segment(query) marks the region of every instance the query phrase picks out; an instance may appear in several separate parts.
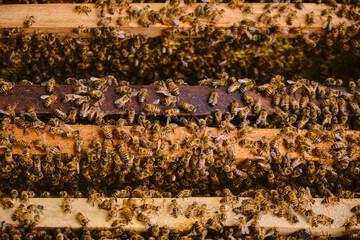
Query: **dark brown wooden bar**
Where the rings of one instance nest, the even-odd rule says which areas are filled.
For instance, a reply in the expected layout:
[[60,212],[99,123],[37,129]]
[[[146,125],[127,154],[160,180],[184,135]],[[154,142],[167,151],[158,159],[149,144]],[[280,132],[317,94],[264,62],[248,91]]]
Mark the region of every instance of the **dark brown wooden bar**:
[[[121,97],[114,91],[118,86],[109,86],[104,93],[104,98],[100,101],[98,105],[102,111],[109,115],[118,115],[125,114],[125,110],[132,108],[139,114],[145,104],[153,104],[161,109],[161,112],[170,108],[180,108],[181,103],[188,103],[195,106],[196,112],[192,114],[187,113],[182,110],[179,115],[182,116],[188,115],[201,116],[209,115],[217,109],[223,112],[229,111],[230,104],[234,101],[238,102],[240,107],[244,107],[242,99],[242,94],[238,91],[231,93],[227,93],[227,87],[222,87],[216,88],[205,86],[179,86],[180,93],[178,102],[173,106],[166,107],[160,103],[154,104],[157,100],[165,98],[163,95],[155,93],[155,86],[147,85],[139,85],[135,86],[129,86],[137,92],[144,87],[149,91],[145,102],[141,104],[136,101],[136,96],[132,96],[130,101],[121,109],[116,107],[114,102]],[[71,103],[63,103],[62,100],[65,94],[71,94],[73,90],[77,85],[56,85],[54,92],[58,97],[58,101],[48,108],[44,107],[44,101],[40,97],[43,95],[49,95],[46,91],[44,86],[36,85],[16,85],[11,91],[6,94],[0,94],[0,108],[4,108],[5,104],[16,105],[15,111],[18,113],[25,111],[26,106],[32,106],[38,114],[50,114],[53,109],[59,108],[67,113],[74,105]],[[261,107],[267,111],[270,115],[280,108],[272,104],[272,97],[265,97],[259,92],[254,90],[246,92],[255,100],[261,98]],[[216,91],[219,96],[218,101],[218,105],[212,106],[208,105],[208,100],[209,96],[212,91]],[[301,96],[300,90],[296,94],[290,95],[290,99],[300,100]],[[321,100],[311,99],[315,104],[319,104]],[[90,105],[94,104],[98,101],[91,98]],[[346,88],[335,88],[339,90],[346,92]]]

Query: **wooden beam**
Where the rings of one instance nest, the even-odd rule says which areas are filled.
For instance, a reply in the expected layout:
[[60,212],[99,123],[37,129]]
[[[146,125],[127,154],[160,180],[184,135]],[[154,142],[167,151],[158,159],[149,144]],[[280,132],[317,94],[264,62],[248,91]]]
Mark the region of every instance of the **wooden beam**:
[[[46,142],[47,146],[51,148],[60,144],[61,152],[66,153],[75,154],[75,140],[71,138],[64,138],[59,135],[54,135],[49,133],[49,127],[43,130],[33,129],[30,128],[25,130],[14,125],[10,125],[5,132],[12,135],[16,138],[21,139],[28,143],[31,148],[24,148],[15,146],[13,150],[13,154],[21,154],[26,149],[32,154],[45,154],[46,152],[38,150],[32,142],[35,140],[39,139]],[[246,159],[256,159],[256,148],[243,147],[239,145],[239,139],[246,139],[250,141],[260,141],[264,135],[269,141],[274,138],[277,134],[281,133],[279,129],[253,129],[241,138],[239,135],[239,130],[233,130],[226,136],[229,137],[237,136],[238,140],[233,144],[234,148],[234,153],[236,158],[235,165]],[[104,140],[101,128],[100,126],[92,125],[68,125],[60,127],[66,132],[79,130],[80,134],[79,138],[83,139],[83,149],[88,148],[91,142],[92,141],[98,139],[101,143]],[[178,127],[174,129],[174,131],[169,133],[167,138],[163,141],[165,145],[164,155],[169,153],[169,146],[171,142],[178,143],[179,145],[179,150],[175,152],[171,152],[172,155],[181,156],[185,153],[186,147],[180,145],[185,139],[191,135],[190,130],[184,127]],[[197,133],[201,138],[205,134],[210,137],[215,137],[220,135],[223,130],[216,128],[208,128],[198,133]],[[285,141],[281,137],[278,148],[281,154],[289,153],[290,157],[295,158],[300,156],[298,152],[290,151],[285,148]],[[331,152],[331,145],[335,142],[331,141],[326,143],[312,143],[311,149],[318,147],[329,153]],[[322,161],[332,165],[334,158],[317,157],[309,154],[305,154],[307,160]],[[359,156],[359,148],[358,144],[355,148],[355,154],[349,160],[356,160]],[[129,134],[133,133],[131,126],[127,126],[123,128]],[[345,133],[348,134],[353,134],[358,137],[359,132],[350,130]],[[304,136],[308,130],[300,130],[298,134]],[[140,136],[150,139],[150,134]],[[118,140],[113,140],[113,147],[117,144]],[[323,133],[324,134],[332,134],[331,130]],[[109,130],[113,130],[115,126],[109,126]],[[0,149],[0,153],[4,153],[5,149]],[[155,154],[156,147],[152,150]]]
[[[230,111],[230,106],[233,101],[237,102],[240,108],[246,106],[242,99],[243,94],[238,91],[231,93],[227,92],[228,87],[220,87],[216,88],[205,86],[179,86],[179,100],[175,105],[165,106],[160,103],[162,102],[154,103],[158,100],[163,100],[164,96],[155,92],[155,86],[147,85],[130,85],[137,93],[142,88],[146,88],[148,92],[145,103],[139,104],[134,95],[129,102],[125,104],[123,108],[117,108],[114,102],[121,97],[115,92],[118,86],[110,85],[104,92],[104,96],[101,100],[100,109],[108,115],[124,115],[127,109],[133,108],[137,114],[141,112],[145,104],[152,104],[160,108],[161,112],[170,108],[177,108],[181,109],[180,113],[178,116],[205,116],[211,114],[217,109],[223,112]],[[24,112],[27,106],[32,106],[38,114],[51,114],[52,110],[58,108],[67,113],[75,105],[71,103],[63,103],[62,100],[66,94],[71,94],[77,85],[56,85],[54,92],[58,97],[56,102],[48,108],[43,107],[45,100],[40,99],[42,95],[49,95],[46,91],[45,87],[38,85],[16,85],[8,94],[0,94],[0,108],[3,110],[6,104],[16,105],[15,111],[18,113]],[[261,108],[266,110],[269,116],[271,115],[280,108],[274,105],[271,97],[265,97],[259,92],[255,90],[247,91],[248,95],[255,100],[261,99]],[[185,102],[193,105],[196,109],[195,113],[190,114],[182,110],[180,105]],[[208,104],[209,97],[212,91],[218,92],[218,104],[213,106]],[[290,100],[296,99],[298,102],[302,96],[300,89],[294,94],[289,95]],[[345,93],[347,88],[341,87],[336,87],[332,88],[328,87],[326,91],[333,90],[339,90]],[[312,102],[319,106],[322,100],[310,98],[310,102]],[[92,105],[96,103],[96,99],[91,99],[90,104]],[[251,112],[248,116],[252,116]]]
[[[176,218],[170,214],[170,204],[173,199],[165,198],[141,199],[133,199],[135,204],[139,206],[146,203],[161,207],[157,213],[149,211],[144,214],[150,218],[151,224],[156,224],[160,227],[166,225],[171,229],[189,230],[197,220],[205,224],[209,218],[217,219],[217,212],[222,204],[220,203],[221,197],[215,197],[208,198],[200,197],[193,197],[191,198],[180,198],[176,199],[180,210],[179,216]],[[78,198],[70,199],[71,212],[67,213],[63,211],[63,198],[32,198],[27,203],[23,203],[25,207],[31,204],[43,205],[44,209],[40,215],[40,220],[36,227],[45,228],[62,228],[69,227],[77,229],[82,227],[76,218],[76,214],[80,212],[89,220],[88,227],[95,229],[109,229],[114,219],[124,219],[119,216],[107,222],[106,220],[109,211],[104,209],[100,209],[97,205],[93,206],[86,198]],[[299,219],[297,224],[292,224],[283,217],[278,217],[271,213],[260,212],[259,227],[270,228],[275,227],[279,230],[280,234],[290,234],[301,229],[308,229],[314,234],[327,234],[338,237],[343,235],[345,230],[343,226],[346,222],[354,213],[350,211],[352,207],[360,203],[360,199],[341,199],[339,203],[325,205],[321,203],[322,199],[315,199],[315,203],[308,206],[308,209],[312,209],[315,214],[323,214],[334,219],[334,223],[316,227],[312,227],[310,219],[295,213]],[[238,218],[244,216],[240,214],[235,214],[232,209],[240,206],[246,198],[240,198],[239,203],[229,204],[225,204],[227,219],[223,224],[226,226],[239,226]],[[207,204],[207,210],[203,219],[195,216],[186,219],[185,214],[188,206],[194,202],[197,202],[199,206],[203,204]],[[0,221],[4,221],[8,224],[15,226],[19,224],[19,221],[12,221],[11,216],[18,205],[23,202],[14,199],[15,208],[9,209],[0,208]],[[137,220],[135,215],[132,220],[128,225],[124,225],[124,229],[130,229],[138,231],[145,231],[148,227]],[[119,198],[117,202],[122,208],[128,199],[123,199]],[[355,225],[352,229],[360,229],[360,225]]]
[[[23,28],[25,19],[34,15],[34,22],[31,27],[23,30],[30,32],[41,32],[54,33],[60,36],[85,37],[93,36],[90,34],[75,34],[73,30],[81,25],[93,29],[98,27],[97,24],[99,20],[97,14],[98,10],[94,6],[94,4],[83,4],[81,5],[89,7],[93,10],[87,14],[76,14],[74,11],[75,4],[31,4],[27,5],[21,4],[9,4],[0,6],[0,26],[4,28]],[[320,5],[312,3],[305,3],[302,10],[297,10],[297,14],[291,26],[286,24],[288,14],[281,14],[282,16],[278,21],[281,27],[287,28],[290,27],[303,27],[311,33],[323,33],[322,27],[327,19],[327,16],[321,17],[321,11],[329,7],[326,5]],[[230,28],[234,23],[238,24],[243,20],[247,19],[257,22],[258,17],[264,12],[265,3],[253,3],[248,5],[252,7],[252,13],[244,13],[240,8],[232,9],[226,4],[218,4],[217,7],[225,10],[224,15],[216,23],[217,27]],[[135,34],[143,34],[152,37],[156,37],[161,35],[164,29],[170,28],[167,24],[156,23],[149,28],[139,25],[136,20],[132,20],[126,25],[120,28],[123,30]],[[165,5],[162,3],[142,4],[138,3],[129,5],[135,8],[144,8],[147,4],[151,6],[151,10],[159,11]],[[310,26],[305,25],[306,14],[314,11],[315,17],[315,23]],[[333,26],[345,21],[334,14],[332,22]],[[202,4],[195,4],[191,6],[186,6],[186,13],[194,12],[195,7]],[[190,28],[189,23],[180,23],[179,28]],[[114,20],[108,25],[111,26],[117,26]],[[208,23],[208,20],[201,18],[201,23]],[[295,9],[293,4],[288,4],[291,9]],[[115,20],[118,15],[109,15]],[[274,16],[278,11],[273,9]],[[347,20],[349,25],[353,22]],[[260,28],[264,24],[258,24]]]

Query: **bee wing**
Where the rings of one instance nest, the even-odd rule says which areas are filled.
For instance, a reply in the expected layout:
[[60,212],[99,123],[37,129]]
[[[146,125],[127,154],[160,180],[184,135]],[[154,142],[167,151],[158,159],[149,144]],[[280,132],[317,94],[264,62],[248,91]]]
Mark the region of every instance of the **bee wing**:
[[316,92],[317,89],[319,84],[318,81],[316,84],[315,82],[314,91]]
[[130,96],[130,97],[135,96],[139,95],[138,94],[138,92],[137,91],[133,91]]
[[258,86],[255,88],[259,91],[263,91],[267,89],[270,85],[268,84],[265,84]]
[[327,20],[326,22],[324,22],[323,26],[322,24],[322,29],[326,30],[325,29],[327,28],[328,24]]
[[42,99],[47,99],[51,96],[49,95],[43,95],[39,97]]
[[238,79],[237,81],[240,83],[246,83],[250,80],[246,79]]
[[152,105],[159,104],[160,103],[160,99],[155,100],[152,104],[154,104]]
[[295,159],[291,165],[291,169],[292,167],[293,169],[300,165],[300,164],[304,163],[305,160],[301,157],[297,157],[299,158]]
[[290,80],[285,81],[289,84],[292,84],[290,85],[297,83],[295,81],[291,80]]
[[80,117],[84,118],[88,116],[89,112],[89,107],[85,109],[81,109],[79,113]]
[[118,99],[114,102],[117,106],[120,102],[121,102],[123,98],[122,97]]
[[75,81],[77,84],[82,86],[85,87],[85,85],[79,80],[75,80]]
[[307,192],[307,194],[311,197],[312,197],[310,189],[307,185],[306,188],[305,188]]
[[256,121],[257,122],[255,122],[257,126],[261,121],[261,116],[260,114]]
[[9,113],[6,111],[0,109],[0,113],[3,114],[8,115],[9,117]]
[[172,96],[170,92],[166,91],[157,91],[155,90],[156,93],[165,95],[166,96]]
[[90,79],[90,81],[95,81],[100,80],[100,78],[91,76]]
[[46,86],[48,83],[48,81],[44,81],[46,82],[42,82],[41,85],[42,86]]
[[271,230],[265,234],[264,237],[265,238],[269,237],[275,234],[276,233],[272,230]]
[[334,197],[334,194],[327,188],[325,188],[325,191],[332,197]]
[[254,37],[252,35],[249,31],[245,31],[245,33],[250,40]]

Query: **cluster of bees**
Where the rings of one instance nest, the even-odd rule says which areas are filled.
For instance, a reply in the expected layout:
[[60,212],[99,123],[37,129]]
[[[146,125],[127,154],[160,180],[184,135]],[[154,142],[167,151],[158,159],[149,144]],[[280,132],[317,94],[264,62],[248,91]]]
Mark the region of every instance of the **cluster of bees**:
[[[29,34],[17,28],[4,30],[0,42],[0,95],[13,91],[16,84],[42,84],[48,93],[39,97],[45,108],[50,108],[51,117],[38,115],[35,106],[27,106],[24,112],[16,113],[16,106],[6,104],[0,112],[0,148],[4,153],[0,166],[0,205],[12,212],[12,220],[20,222],[18,229],[1,222],[0,229],[1,239],[69,239],[239,239],[295,239],[299,238],[326,239],[330,236],[313,237],[308,230],[301,230],[288,236],[280,236],[276,229],[267,229],[257,226],[261,214],[269,212],[295,225],[301,216],[313,227],[331,226],[335,219],[312,212],[313,197],[324,198],[322,204],[335,204],[342,198],[359,197],[360,163],[357,157],[360,135],[346,130],[360,128],[359,81],[359,18],[357,1],[348,1],[341,5],[332,0],[314,2],[325,3],[320,17],[310,11],[303,20],[305,27],[321,21],[325,35],[311,34],[304,28],[293,27],[297,14],[304,8],[302,0],[283,3],[269,2],[256,21],[244,20],[228,29],[216,28],[216,23],[223,18],[224,10],[217,5],[220,1],[206,1],[189,13],[182,1],[170,0],[157,12],[146,6],[139,9],[126,0],[96,0],[95,9],[80,5],[73,7],[77,15],[97,11],[98,27],[93,30],[81,25],[73,31],[80,36],[92,32],[96,38],[72,38],[43,33]],[[81,232],[69,228],[45,231],[37,228],[44,206],[25,204],[30,197],[63,197],[62,208],[65,213],[75,212],[77,221],[83,226]],[[197,220],[191,228],[185,231],[154,225],[147,213],[159,211],[163,206],[146,203],[134,204],[133,198],[158,198],[162,197],[174,198],[166,209],[173,218],[183,216]],[[72,208],[71,197],[87,197],[90,203],[108,211],[107,221],[111,222],[113,229],[106,231],[89,230],[87,216]],[[207,102],[215,111],[206,117],[194,116],[199,112],[193,104],[181,101],[181,85],[196,84],[213,87]],[[207,207],[196,202],[181,210],[176,199],[193,196],[222,197],[221,204],[215,217],[206,217]],[[162,23],[170,26],[159,38],[150,38],[125,32],[120,28],[135,20],[145,28]],[[80,131],[72,129],[69,124],[84,122],[100,125],[100,137],[87,143]],[[109,116],[101,104],[110,85],[117,85],[113,105],[127,114],[120,116]],[[342,225],[350,238],[358,238],[360,233],[353,229],[360,221],[359,206],[353,206],[354,215]],[[54,146],[47,146],[46,135],[58,136],[71,141],[75,150],[71,153],[64,152],[60,143]],[[228,95],[240,92],[241,100],[232,102],[225,113],[217,109],[223,102],[219,93],[225,90]],[[273,139],[262,135],[254,140],[247,138],[257,127],[282,129]],[[231,9],[240,9],[245,15],[253,12],[251,5],[239,0],[225,1]],[[148,90],[145,86],[137,92],[130,84],[153,84],[159,100],[148,102]],[[14,126],[27,133],[35,130],[40,137],[29,142],[13,134]],[[133,218],[147,226],[147,231],[143,233],[123,229]],[[237,227],[224,227],[229,211],[240,215]],[[58,83],[76,85],[71,94],[61,94],[55,89]],[[236,153],[237,148],[249,149],[249,157],[240,162]],[[28,28],[36,24],[37,19],[31,16],[24,20],[24,27]],[[127,106],[134,100],[141,106],[139,113]],[[68,113],[56,106],[61,102],[72,106]],[[345,20],[337,25],[331,23],[334,15]],[[278,39],[277,34],[296,35],[291,39]],[[335,163],[330,165],[311,158],[325,159]],[[116,204],[118,198],[126,198],[124,206]],[[13,202],[18,196],[23,203],[16,207]],[[183,23],[191,25],[189,29],[180,28]],[[196,5],[196,1],[189,0],[184,3]],[[239,197],[250,197],[245,201],[239,202]],[[180,139],[174,136],[180,132],[184,137]],[[279,25],[280,18],[285,19],[285,24]],[[14,149],[21,149],[21,154],[15,154]],[[253,94],[260,94],[262,98],[255,98]],[[177,117],[181,112],[188,117]],[[216,127],[216,132],[211,132],[210,127]],[[303,134],[299,129],[309,129]],[[319,146],[325,142],[327,149]]]
[[[185,6],[179,1],[170,1],[163,10],[155,11],[148,8],[138,9],[126,1],[99,1],[93,10],[77,5],[75,11],[85,15],[89,11],[97,11],[99,18],[99,27],[93,30],[96,39],[59,37],[54,34],[37,33],[33,35],[22,31],[18,28],[3,30],[0,51],[3,57],[0,63],[1,72],[0,77],[19,82],[24,79],[36,84],[54,76],[59,84],[69,77],[78,78],[111,74],[118,78],[124,79],[134,84],[150,83],[160,79],[173,78],[181,78],[192,84],[197,84],[200,79],[218,77],[218,73],[227,72],[231,77],[242,78],[247,77],[265,81],[271,78],[271,74],[280,74],[291,78],[297,75],[320,81],[324,78],[337,76],[342,78],[347,82],[358,75],[359,42],[357,36],[359,25],[354,2],[341,5],[334,2],[326,2],[322,16],[311,14],[304,20],[304,25],[319,21],[323,23],[327,35],[309,34],[305,28],[292,28],[292,25],[284,26],[279,24],[278,16],[289,17],[286,22],[291,23],[296,16],[292,11],[301,11],[302,5],[301,1],[296,1],[296,10],[291,9],[291,4],[270,3],[265,6],[264,12],[257,21],[244,20],[228,29],[215,28],[216,22],[222,18],[222,9],[211,1],[189,13],[184,10]],[[155,23],[162,23],[172,26],[160,37],[151,39],[147,37],[134,35],[121,30],[121,26],[132,19],[148,26]],[[230,7],[241,8],[245,13],[252,10],[247,3],[234,1],[229,3]],[[340,24],[331,24],[330,17],[335,14],[345,20]],[[292,34],[299,37],[291,39],[279,39],[275,36],[279,34]],[[73,30],[81,35],[90,31],[85,25]],[[36,19],[31,16],[23,21],[25,26],[36,23]],[[191,24],[192,29],[183,29],[176,25],[182,23]],[[126,20],[116,19],[119,9],[123,9],[121,15]],[[108,26],[110,16],[116,27]],[[256,27],[259,22],[263,23],[266,27]],[[193,38],[195,34],[203,36],[200,38]],[[354,24],[344,23],[346,21],[356,22]],[[183,35],[182,38],[174,38],[178,35]],[[117,13],[112,15],[113,10]]]
[[[155,226],[146,231],[148,232],[141,233],[134,231],[125,230],[122,228],[117,228],[113,230],[94,230],[84,229],[79,231],[69,228],[52,230],[46,229],[32,229],[32,230],[21,228],[8,227],[6,231],[2,231],[1,238],[4,239],[71,239],[82,239],[86,240],[99,239],[118,239],[141,240],[146,240],[144,239],[153,240],[158,239],[165,240],[169,239],[174,240],[190,240],[201,239],[201,236],[194,235],[187,231],[185,232],[179,231],[175,229],[170,229],[166,226],[162,227]],[[326,235],[312,236],[309,230],[301,230],[287,236],[280,236],[276,230],[263,231],[258,234],[248,235],[244,236],[241,232],[240,227],[224,227],[221,232],[217,232],[212,229],[209,229],[209,234],[203,239],[237,239],[241,238],[246,239],[272,239],[276,240],[295,239],[305,239],[321,240],[336,239]],[[358,232],[355,231],[349,235],[350,240],[358,238]],[[196,230],[202,227],[197,224]]]
[[[36,113],[34,107],[28,106],[23,113],[16,113],[16,107],[7,104],[2,111],[0,146],[5,150],[4,159],[1,163],[0,186],[2,193],[1,204],[5,208],[17,211],[12,204],[12,199],[18,196],[14,191],[21,190],[21,195],[35,197],[64,197],[63,209],[66,213],[72,211],[70,197],[88,197],[89,201],[109,211],[108,221],[116,228],[127,225],[134,217],[150,229],[154,228],[149,217],[142,210],[155,212],[162,207],[149,204],[145,206],[127,203],[125,207],[119,208],[109,200],[104,200],[103,196],[118,198],[146,198],[163,197],[220,196],[224,207],[237,203],[238,196],[251,197],[242,204],[224,211],[221,207],[217,216],[205,222],[198,220],[185,237],[205,238],[209,234],[222,234],[228,210],[245,216],[240,222],[237,230],[233,230],[234,236],[259,235],[259,239],[277,235],[275,230],[258,228],[257,224],[260,213],[269,212],[294,224],[299,221],[297,214],[304,218],[314,227],[331,225],[334,220],[325,215],[314,213],[309,206],[313,201],[312,197],[324,197],[323,204],[335,204],[342,198],[358,197],[360,168],[356,153],[360,140],[358,134],[345,131],[352,127],[348,119],[357,119],[360,114],[356,82],[350,82],[348,92],[336,90],[336,85],[341,85],[340,80],[328,78],[324,85],[304,79],[288,80],[278,74],[265,84],[258,85],[251,79],[233,79],[223,74],[221,79],[205,80],[200,84],[213,86],[214,90],[209,95],[208,104],[216,108],[221,102],[216,93],[222,88],[230,95],[239,90],[242,94],[241,102],[230,104],[228,112],[223,113],[218,110],[204,118],[192,116],[196,111],[191,104],[180,103],[179,107],[188,113],[190,117],[176,117],[180,110],[172,106],[182,99],[180,81],[171,79],[156,82],[155,93],[160,96],[157,103],[147,103],[147,88],[136,91],[125,81],[120,81],[112,76],[101,78],[80,79],[68,78],[68,82],[74,84],[73,93],[58,97],[56,82],[53,78],[42,84],[49,95],[40,96],[45,107],[50,108],[59,100],[74,105],[68,114],[57,108],[51,109],[52,117],[45,123],[44,118]],[[115,100],[113,104],[125,110],[128,102],[123,102],[124,96],[141,104],[143,112],[137,113],[129,108],[125,116],[106,119],[106,110],[101,108],[101,101],[109,85],[119,85],[115,90],[121,100]],[[68,140],[72,139],[74,146],[73,154],[63,152],[60,144],[49,147],[42,136],[30,142],[12,135],[12,123],[28,132],[35,130],[46,135],[58,135]],[[100,137],[85,145],[81,132],[71,130],[69,123],[77,123],[82,117],[99,124]],[[260,137],[253,140],[247,139],[255,127],[279,127],[283,128],[274,138]],[[182,214],[191,217],[198,216],[201,206],[190,206],[181,212],[175,198],[168,212],[175,218]],[[262,101],[270,101],[275,109],[273,114],[267,114],[268,109],[261,108],[260,100],[249,97],[252,90],[263,95]],[[249,149],[249,157],[238,164],[235,149],[240,147]],[[356,214],[344,224],[344,229],[354,234],[352,228],[358,223]],[[0,88],[2,94],[14,91],[5,80]],[[336,161],[333,165],[311,160],[311,156]],[[88,219],[81,213],[77,213],[77,218],[86,230]],[[158,110],[158,104],[167,105],[174,114]],[[24,223],[23,216],[28,217],[26,208],[17,217],[20,223]],[[183,139],[173,137],[179,132],[178,125],[182,125]],[[148,116],[161,114],[165,117],[165,121]],[[323,142],[329,146],[329,151],[316,145]],[[14,154],[13,149],[21,149],[22,154]],[[31,154],[33,148],[43,154]],[[216,132],[211,131],[210,126],[217,126]],[[301,128],[310,129],[305,133],[300,133]],[[32,223],[36,223],[36,219],[30,219]],[[126,130],[125,126],[130,126],[130,130]],[[93,106],[90,101],[97,101]]]

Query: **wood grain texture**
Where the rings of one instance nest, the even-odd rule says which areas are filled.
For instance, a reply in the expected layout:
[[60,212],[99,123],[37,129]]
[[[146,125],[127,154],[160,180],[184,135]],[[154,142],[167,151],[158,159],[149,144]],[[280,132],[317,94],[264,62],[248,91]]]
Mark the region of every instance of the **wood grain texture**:
[[[23,28],[23,23],[27,17],[34,16],[35,21],[31,27],[24,30],[31,32],[41,32],[54,33],[60,36],[85,37],[89,37],[94,36],[91,34],[83,34],[79,35],[74,33],[73,29],[79,27],[80,25],[88,27],[91,29],[97,28],[98,17],[97,16],[97,11],[93,4],[82,4],[89,7],[93,10],[87,14],[78,14],[74,12],[75,4],[64,4],[31,4],[27,5],[19,4],[8,4],[0,6],[0,26],[3,28]],[[298,10],[293,25],[286,25],[287,16],[282,16],[278,21],[282,27],[303,27],[311,33],[323,33],[322,26],[327,17],[321,17],[321,11],[327,8],[327,5],[319,5],[311,3],[305,3],[303,10]],[[264,7],[265,3],[252,3],[252,13],[245,13],[239,9],[230,9],[227,4],[219,4],[217,9],[225,9],[224,15],[216,24],[217,27],[223,27],[227,28],[239,23],[245,19],[256,21],[260,14],[264,12]],[[157,23],[148,28],[140,26],[136,20],[132,20],[125,26],[121,27],[122,30],[135,34],[143,34],[153,38],[161,35],[163,30],[169,28],[169,25],[165,25]],[[312,11],[315,13],[315,23],[310,26],[306,26],[305,21],[306,14]],[[163,3],[152,3],[150,9],[158,10],[165,6]],[[345,20],[333,15],[332,25],[335,25]],[[192,12],[198,3],[191,6],[187,6],[187,12]],[[181,23],[178,28],[188,28],[191,26],[187,23]],[[142,8],[149,4],[133,4],[130,6]],[[109,26],[117,26],[114,19]],[[293,9],[295,9],[292,3],[288,5]],[[201,19],[204,24],[209,20]],[[117,15],[110,15],[116,19]],[[263,26],[263,24],[258,24],[258,26]],[[288,35],[290,38],[292,35]]]
[[[163,95],[155,93],[155,86],[147,85],[130,85],[137,93],[141,88],[145,88],[149,91],[145,103],[139,104],[136,99],[136,96],[132,96],[131,100],[120,109],[115,106],[114,102],[121,97],[115,91],[118,86],[111,85],[104,91],[104,97],[99,105],[100,109],[108,115],[118,115],[125,114],[125,110],[132,108],[139,114],[145,104],[153,104],[160,108],[161,112],[170,108],[179,108],[182,103],[188,103],[192,105],[196,108],[196,112],[192,114],[187,113],[181,109],[179,116],[203,116],[211,114],[218,109],[222,112],[230,111],[230,104],[234,101],[238,102],[240,108],[246,106],[242,100],[242,94],[238,91],[231,93],[227,93],[227,87],[220,87],[216,88],[205,86],[179,86],[180,95],[179,100],[175,105],[165,106],[160,103],[154,103],[155,101],[163,99]],[[44,87],[39,85],[16,85],[11,91],[6,94],[0,94],[0,108],[3,109],[6,104],[16,105],[15,111],[18,113],[25,111],[26,106],[32,106],[38,114],[50,114],[53,109],[59,108],[67,113],[74,105],[70,103],[63,103],[62,100],[65,94],[71,94],[76,85],[56,85],[54,92],[58,97],[58,101],[48,108],[43,107],[44,101],[40,97],[47,94]],[[261,108],[266,109],[269,116],[280,108],[272,103],[272,97],[264,97],[259,91],[251,90],[246,93],[255,100],[261,98]],[[216,91],[219,95],[218,100],[218,104],[211,107],[208,103],[209,96],[212,91]],[[295,94],[290,95],[290,100],[295,99],[299,101],[302,95],[298,90]],[[310,101],[319,106],[321,100],[311,98]],[[346,92],[346,88],[327,88],[329,92],[331,89],[340,90]],[[93,98],[89,103],[94,104],[97,103]],[[252,116],[251,112],[248,116]]]
[[[102,229],[111,228],[112,221],[106,221],[108,211],[103,209],[99,209],[97,205],[93,206],[86,198],[81,198],[71,199],[71,203],[72,209],[70,213],[64,213],[62,207],[63,199],[59,198],[32,198],[24,205],[37,204],[44,206],[40,221],[37,226],[41,228],[61,228],[70,227],[74,229],[82,228],[80,224],[76,219],[75,215],[80,211],[89,221],[88,228]],[[360,199],[343,199],[338,203],[330,205],[325,205],[321,203],[322,199],[315,199],[315,204],[309,206],[313,210],[315,214],[323,214],[334,219],[334,223],[314,228],[306,218],[297,214],[300,223],[292,224],[283,217],[281,218],[269,213],[262,213],[260,216],[259,226],[267,228],[275,227],[279,230],[281,234],[289,234],[301,229],[308,229],[314,234],[329,234],[333,236],[342,236],[345,230],[343,225],[353,214],[350,210],[352,207],[360,203]],[[210,218],[216,218],[216,211],[219,211],[221,197],[215,197],[203,198],[197,197],[190,198],[178,198],[177,202],[180,206],[181,212],[178,218],[173,217],[169,212],[169,207],[172,199],[166,198],[160,198],[146,199],[145,202],[151,204],[161,207],[157,214],[153,212],[147,213],[151,220],[151,224],[156,224],[160,226],[168,225],[170,228],[174,228],[182,230],[189,230],[195,222],[201,220],[197,217],[186,218],[184,215],[188,206],[194,202],[207,205],[207,213],[203,219],[204,224]],[[227,213],[228,219],[224,222],[224,226],[234,226],[239,225],[238,218],[242,216],[234,213],[231,209],[234,207],[238,207],[245,198],[240,198],[239,203],[232,204],[226,204]],[[0,208],[0,221],[4,221],[8,224],[18,225],[19,223],[10,219],[15,209],[6,209]],[[124,226],[125,229],[132,229],[138,231],[145,231],[147,227],[134,218],[129,225]],[[144,203],[144,199],[135,199],[136,204],[140,205]],[[126,199],[118,199],[117,202],[121,207]],[[19,200],[13,200],[16,207],[21,203]],[[360,229],[358,225],[351,229]],[[123,219],[119,216],[118,219]]]
[[[75,140],[70,138],[66,139],[58,135],[53,135],[48,132],[49,127],[43,130],[31,129],[25,130],[14,125],[10,125],[6,131],[8,134],[12,134],[15,138],[21,139],[28,143],[32,148],[26,148],[31,154],[44,154],[46,153],[36,149],[31,142],[37,139],[44,141],[45,140],[47,145],[51,148],[60,144],[61,152],[66,153],[75,154]],[[102,143],[104,139],[100,126],[92,125],[68,125],[60,127],[66,131],[73,130],[80,130],[80,138],[83,139],[84,148],[87,148],[93,140],[97,139]],[[239,129],[233,130],[227,135],[228,137],[237,136],[239,140],[247,138],[245,139],[256,141],[261,141],[261,137],[264,136],[270,140],[280,133],[280,129],[254,129],[242,138],[239,137]],[[169,153],[168,147],[171,142],[180,143],[187,137],[190,136],[190,132],[188,128],[182,127],[177,127],[174,131],[168,134],[168,138],[164,140],[165,145],[164,154]],[[255,148],[241,147],[237,141],[234,145],[234,153],[236,157],[235,164],[237,164],[246,159],[255,159],[256,153]],[[216,128],[207,128],[206,131],[202,131],[197,134],[201,137],[206,134],[210,137],[218,137],[223,130]],[[282,155],[288,152],[291,158],[299,157],[299,152],[289,152],[281,142],[278,149]],[[307,160],[322,161],[331,164],[335,160],[331,159],[322,158],[307,154],[305,154]],[[318,147],[323,149],[326,151],[330,151],[332,142],[328,143],[313,143],[312,148]],[[180,156],[184,155],[185,147],[180,146],[179,151],[170,153],[173,155]],[[14,147],[13,154],[21,154],[26,149],[24,148]],[[359,146],[356,146],[355,155],[349,160],[356,160],[359,156]],[[127,126],[123,129],[128,133],[132,133],[132,126]],[[359,131],[352,131],[350,130],[345,133],[358,135]],[[299,135],[305,135],[308,130],[300,130]],[[118,140],[113,140],[113,147],[117,144]],[[4,149],[0,147],[0,153],[4,153]],[[110,130],[114,130],[115,126],[110,126]],[[149,136],[145,136],[145,138],[149,138]]]

